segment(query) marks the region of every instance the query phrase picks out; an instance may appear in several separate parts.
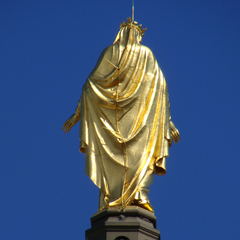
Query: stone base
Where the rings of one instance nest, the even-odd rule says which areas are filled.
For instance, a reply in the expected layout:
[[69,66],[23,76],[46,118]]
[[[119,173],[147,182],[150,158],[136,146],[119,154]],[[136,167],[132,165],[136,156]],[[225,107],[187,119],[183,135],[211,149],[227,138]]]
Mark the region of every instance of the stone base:
[[129,206],[123,211],[116,209],[107,209],[99,212],[93,215],[91,219],[91,228],[86,231],[86,240],[160,240],[160,231],[156,229],[156,218],[152,212],[143,209],[139,207]]

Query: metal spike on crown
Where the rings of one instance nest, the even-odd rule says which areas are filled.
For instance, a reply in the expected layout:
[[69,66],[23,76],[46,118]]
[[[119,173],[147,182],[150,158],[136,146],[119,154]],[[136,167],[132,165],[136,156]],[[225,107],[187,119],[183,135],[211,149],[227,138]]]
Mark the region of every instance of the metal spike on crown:
[[122,21],[122,24],[120,24],[120,29],[125,27],[127,26],[131,27],[132,26],[138,29],[142,36],[146,35],[145,34],[145,32],[147,28],[142,28],[142,24],[138,25],[138,22],[134,21],[133,23],[131,17],[129,17],[128,16],[127,21],[128,22]]

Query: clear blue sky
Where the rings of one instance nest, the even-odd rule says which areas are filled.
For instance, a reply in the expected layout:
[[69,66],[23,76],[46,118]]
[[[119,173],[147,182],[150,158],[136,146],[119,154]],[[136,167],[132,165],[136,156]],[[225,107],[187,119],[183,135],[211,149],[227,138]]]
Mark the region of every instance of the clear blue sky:
[[[102,50],[113,42],[119,29],[119,23],[131,15],[131,0],[116,1],[38,0],[33,1],[21,0],[1,0],[0,5],[0,121],[1,127],[0,142],[0,239],[7,240],[22,239],[47,240],[84,239],[85,230],[90,228],[90,217],[97,211],[98,201],[98,190],[84,173],[84,155],[79,152],[78,125],[74,126],[68,135],[61,131],[63,123],[74,111],[81,93],[81,88],[96,62]],[[181,142],[172,146],[167,163],[167,174],[162,177],[155,176],[154,182],[150,189],[150,199],[154,208],[163,240],[177,239],[182,240],[239,239],[240,201],[239,121],[240,58],[240,2],[236,0],[171,0],[151,1],[135,0],[135,19],[148,29],[142,43],[152,49],[166,78],[169,89],[172,117],[181,134]]]

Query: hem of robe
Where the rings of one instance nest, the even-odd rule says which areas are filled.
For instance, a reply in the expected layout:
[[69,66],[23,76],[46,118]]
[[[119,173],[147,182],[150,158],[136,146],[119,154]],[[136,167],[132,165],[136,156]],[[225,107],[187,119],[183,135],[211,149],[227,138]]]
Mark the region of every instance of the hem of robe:
[[[145,171],[145,172],[144,176],[150,168],[156,175],[161,176],[166,174],[166,157],[168,157],[168,155],[164,156],[165,157],[160,156],[156,158],[153,165],[151,164],[151,160],[150,162],[146,168]],[[106,207],[125,207],[129,205],[135,198],[135,196],[139,190],[138,187],[139,186],[135,186],[133,191],[131,193],[127,198],[128,199],[122,200],[123,196],[121,196],[117,199],[113,201],[106,204]],[[85,154],[85,151],[88,146],[84,141],[80,141],[80,145],[79,149],[81,153]],[[101,188],[89,175],[87,172],[86,174],[100,190],[104,195],[107,195],[107,193],[102,189]]]

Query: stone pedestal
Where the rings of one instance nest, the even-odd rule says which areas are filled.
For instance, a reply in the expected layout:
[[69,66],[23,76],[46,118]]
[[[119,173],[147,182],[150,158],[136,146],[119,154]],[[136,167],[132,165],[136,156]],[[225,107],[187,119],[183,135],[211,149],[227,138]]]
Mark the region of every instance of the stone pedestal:
[[128,206],[123,212],[118,209],[109,209],[101,211],[93,215],[91,219],[91,228],[86,231],[86,240],[160,240],[160,231],[156,229],[156,218],[153,213],[138,207],[132,206]]

